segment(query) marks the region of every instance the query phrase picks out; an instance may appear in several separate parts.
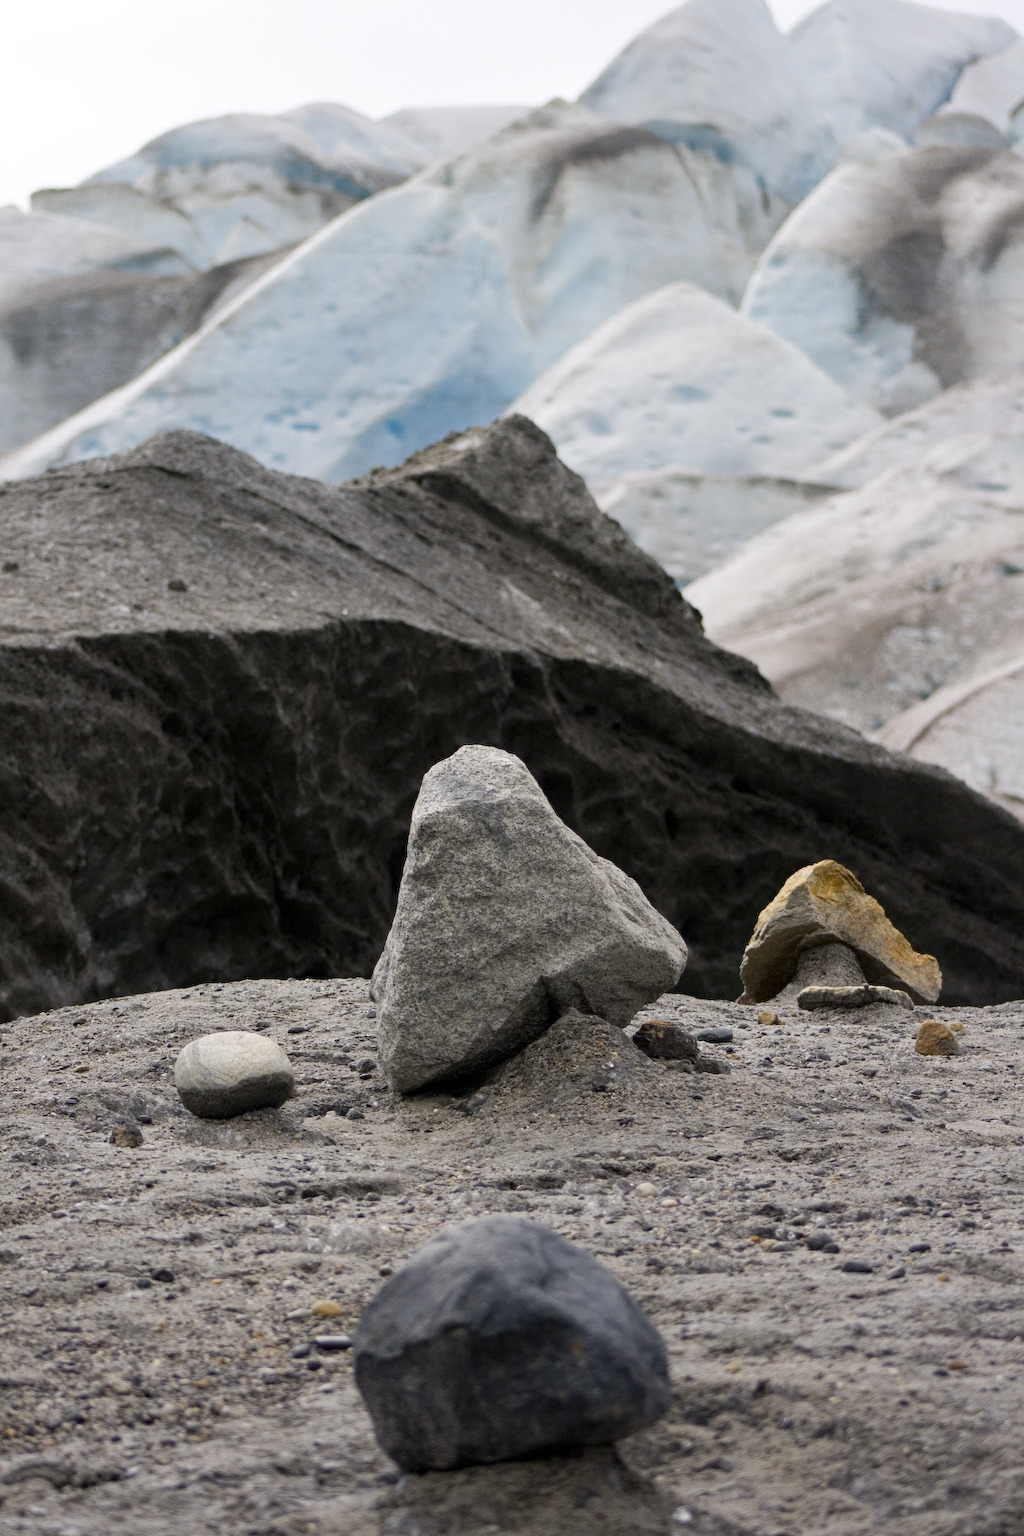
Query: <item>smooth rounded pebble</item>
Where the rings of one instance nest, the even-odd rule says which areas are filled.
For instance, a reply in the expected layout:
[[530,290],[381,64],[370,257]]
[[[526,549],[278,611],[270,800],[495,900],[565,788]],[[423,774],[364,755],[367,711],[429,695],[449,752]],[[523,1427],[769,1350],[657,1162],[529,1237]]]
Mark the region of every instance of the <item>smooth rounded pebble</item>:
[[518,1217],[495,1214],[467,1222],[433,1239],[385,1284],[364,1313],[354,1339],[355,1374],[381,1446],[405,1471],[439,1470],[520,1458],[568,1447],[611,1443],[654,1422],[666,1412],[671,1398],[666,1349],[659,1332],[615,1277],[599,1261],[547,1228]]
[[287,1055],[275,1042],[259,1034],[243,1031],[227,1031],[206,1035],[190,1042],[182,1049],[176,1061],[174,1075],[175,1085],[184,1106],[199,1118],[224,1119],[255,1109],[280,1106],[294,1092],[294,1073]]

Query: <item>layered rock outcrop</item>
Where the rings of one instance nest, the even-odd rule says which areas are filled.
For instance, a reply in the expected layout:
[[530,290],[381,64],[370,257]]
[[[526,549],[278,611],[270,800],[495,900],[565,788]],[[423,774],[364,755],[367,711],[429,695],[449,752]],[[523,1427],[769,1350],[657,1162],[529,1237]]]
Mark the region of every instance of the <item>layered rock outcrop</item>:
[[890,755],[840,726],[782,705],[751,666],[711,645],[669,578],[604,517],[534,425],[516,418],[433,447],[402,467],[338,489],[273,473],[225,446],[192,434],[171,434],[123,456],[3,487],[0,797],[6,809],[0,834],[2,1009],[8,1016],[84,998],[237,976],[367,974],[380,954],[394,910],[413,802],[426,769],[469,741],[497,746],[521,756],[563,821],[633,878],[690,946],[684,985],[696,994],[734,995],[737,962],[757,914],[794,869],[828,854],[853,870],[915,947],[939,956],[950,1001],[1018,996],[1024,968],[1024,828],[947,775]]

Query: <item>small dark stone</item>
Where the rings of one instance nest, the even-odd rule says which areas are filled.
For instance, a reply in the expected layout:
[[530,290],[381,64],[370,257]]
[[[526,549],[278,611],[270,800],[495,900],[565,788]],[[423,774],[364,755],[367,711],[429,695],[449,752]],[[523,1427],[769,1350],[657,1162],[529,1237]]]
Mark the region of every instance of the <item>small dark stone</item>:
[[729,1064],[717,1058],[700,1056],[694,1064],[697,1071],[703,1073],[724,1075],[730,1072]]
[[906,1269],[902,1265],[890,1271],[886,1279],[893,1280],[903,1279],[906,1275]]
[[159,1268],[151,1271],[151,1277],[153,1281],[166,1284],[174,1283],[175,1275],[168,1268]]
[[604,1078],[595,1078],[591,1083],[592,1091],[600,1093],[608,1092],[610,1088],[609,1080]]
[[355,1340],[355,1374],[382,1447],[407,1472],[520,1458],[563,1447],[611,1443],[661,1418],[670,1403],[667,1351],[657,1330],[620,1284],[596,1259],[542,1226],[513,1216],[493,1215],[465,1223],[429,1242],[384,1286],[363,1314]]
[[874,1272],[874,1266],[862,1260],[850,1259],[843,1262],[839,1267],[840,1272],[862,1274],[869,1274]]
[[366,1058],[357,1063],[356,1069],[359,1074],[371,1074],[375,1072],[378,1064],[374,1058]]
[[291,1352],[292,1359],[303,1359],[309,1357],[312,1352],[312,1345],[307,1342],[303,1342],[294,1347]]
[[2,567],[3,573],[12,573],[19,570],[19,562],[12,560],[4,560]]
[[152,1116],[145,1114],[139,1114],[137,1118],[139,1125],[150,1125],[153,1123]]
[[143,1145],[143,1133],[138,1125],[126,1123],[119,1123],[113,1128],[108,1139],[111,1145],[130,1148],[137,1148]]
[[703,1042],[721,1044],[727,1044],[732,1042],[734,1038],[734,1030],[729,1027],[722,1026],[709,1028],[698,1032],[696,1039]]
[[168,581],[168,590],[172,592],[181,593],[187,591],[187,586],[183,579],[177,578],[173,578]]
[[822,1251],[828,1253],[838,1253],[840,1249],[839,1245],[832,1240],[824,1245]]
[[667,1021],[651,1020],[642,1025],[633,1036],[633,1043],[646,1055],[654,1059],[673,1060],[695,1060],[699,1054],[699,1047],[695,1037],[679,1025]]
[[931,1251],[931,1244],[924,1242],[908,1246],[907,1252],[911,1254],[916,1254],[925,1253]]
[[363,1111],[357,1107],[353,1106],[346,1113],[345,1118],[351,1121],[358,1121],[366,1119]]
[[312,1371],[317,1371],[322,1369],[322,1362],[319,1358],[311,1357],[306,1360],[306,1369]]
[[137,1289],[147,1289],[152,1288],[152,1280],[148,1277],[141,1277],[136,1280],[135,1284]]
[[288,1028],[287,1033],[290,1035],[297,1035],[310,1032],[310,1026],[294,1025]]
[[818,1229],[807,1232],[805,1239],[806,1247],[813,1251],[820,1251],[825,1249],[828,1244],[832,1242],[831,1234],[824,1230]]
[[393,1267],[390,1265],[384,1265],[380,1267],[378,1272],[381,1277],[386,1278],[393,1274]]
[[346,1334],[316,1336],[314,1342],[317,1348],[326,1353],[345,1351],[352,1347],[352,1337]]

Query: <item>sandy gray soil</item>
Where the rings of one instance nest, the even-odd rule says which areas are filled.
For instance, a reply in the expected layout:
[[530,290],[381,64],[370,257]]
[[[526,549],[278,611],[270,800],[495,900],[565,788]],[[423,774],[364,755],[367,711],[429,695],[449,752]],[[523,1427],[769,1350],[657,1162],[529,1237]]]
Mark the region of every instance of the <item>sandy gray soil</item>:
[[[759,1025],[758,1010],[671,996],[642,1015],[735,1026],[729,1076],[679,1074],[647,1061],[616,1031],[553,1031],[481,1090],[394,1102],[371,1073],[375,1014],[363,981],[219,984],[62,1010],[2,1026],[0,1522],[8,1536],[162,1536],[215,1530],[228,1536],[643,1536],[684,1530],[716,1536],[1018,1536],[1024,1528],[1024,1471],[1018,1446],[1024,1384],[1022,1003],[932,1014],[964,1021],[963,1054],[950,1062],[915,1056],[912,1031],[926,1014],[878,1006],[850,1016],[786,1012],[783,1027]],[[494,1209],[527,1213],[598,1254],[649,1311],[669,1343],[675,1392],[669,1417],[610,1453],[403,1478],[376,1447],[344,1352],[293,1354],[319,1334],[349,1332],[388,1268],[445,1224]],[[207,1029],[263,1026],[296,1063],[301,1094],[285,1108],[219,1124],[196,1122],[177,1103],[170,1072],[181,1044]],[[799,1235],[825,1224],[840,1251],[809,1251]],[[109,1142],[117,1123],[142,1124],[141,1147]]]

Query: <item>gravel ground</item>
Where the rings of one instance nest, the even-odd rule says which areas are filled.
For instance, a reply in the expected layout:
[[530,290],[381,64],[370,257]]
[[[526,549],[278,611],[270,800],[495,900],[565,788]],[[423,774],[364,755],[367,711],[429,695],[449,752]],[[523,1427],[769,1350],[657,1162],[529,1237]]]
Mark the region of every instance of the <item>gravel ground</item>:
[[[0,1028],[3,1186],[0,1195],[0,1519],[6,1536],[159,1536],[214,1531],[232,1536],[665,1536],[683,1530],[714,1536],[1019,1536],[1024,1527],[1024,1477],[1018,1443],[1024,1384],[1022,1043],[1024,1002],[977,1010],[870,1008],[849,1014],[782,1011],[783,1025],[761,1025],[757,1009],[669,996],[638,1017],[734,1028],[734,1042],[703,1047],[731,1064],[729,1075],[678,1073],[648,1061],[609,1026],[558,1027],[487,1083],[396,1103],[374,1076],[375,1013],[362,980],[218,984],[55,1011]],[[314,1340],[349,1333],[383,1276],[443,1225],[494,1209],[523,1212],[597,1253],[646,1308],[669,1342],[675,1392],[663,1423],[611,1451],[403,1478],[377,1447],[352,1381],[350,1352]],[[178,1104],[170,1076],[180,1045],[208,1029],[260,1027],[283,1045],[296,1065],[300,1096],[285,1107],[218,1124],[195,1121]],[[963,1021],[962,1055],[949,1061],[915,1055],[913,1031],[925,1016]]]

